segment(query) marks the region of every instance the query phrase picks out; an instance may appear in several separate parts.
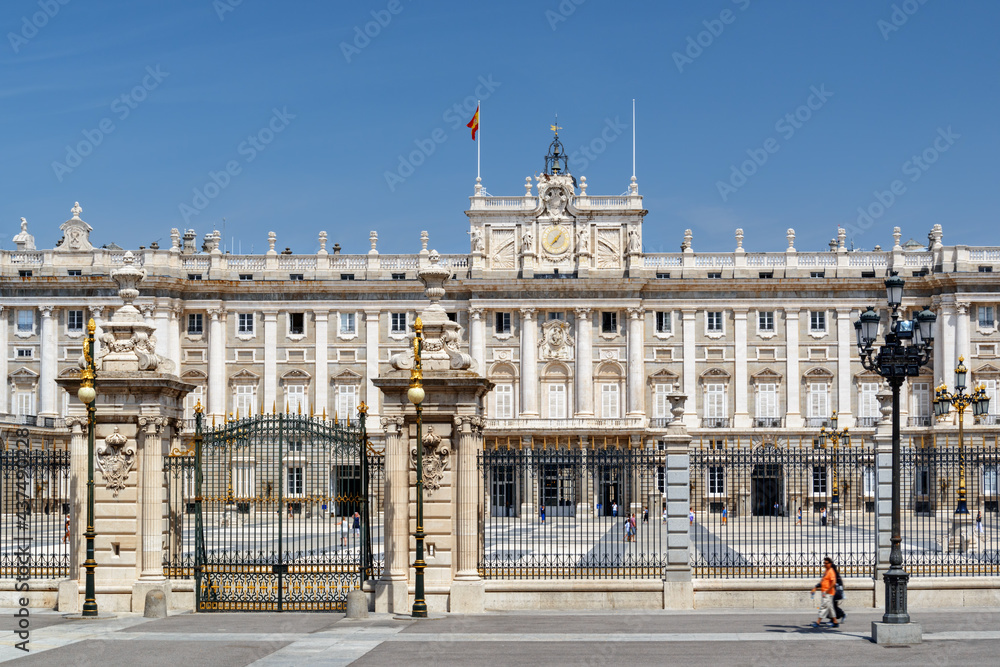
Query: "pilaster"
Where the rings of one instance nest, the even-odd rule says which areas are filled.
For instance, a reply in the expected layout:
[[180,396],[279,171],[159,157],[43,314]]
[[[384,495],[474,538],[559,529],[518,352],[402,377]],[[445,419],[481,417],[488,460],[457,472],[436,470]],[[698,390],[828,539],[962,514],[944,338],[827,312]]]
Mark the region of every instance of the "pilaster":
[[521,416],[539,416],[537,391],[539,383],[537,361],[537,327],[535,318],[536,308],[521,308],[520,312],[521,318],[520,328],[521,354],[521,389],[522,393],[521,408]]
[[265,411],[273,406],[279,411],[284,411],[284,400],[281,404],[277,404],[277,310],[270,309],[263,311],[264,354],[263,401]]
[[734,308],[735,364],[734,383],[735,403],[734,424],[735,428],[747,428],[751,426],[748,404],[749,387],[748,380],[747,349],[747,326],[748,308]]
[[0,411],[13,413],[9,392],[9,370],[8,366],[9,348],[9,311],[4,313],[4,307],[0,305]]
[[[55,392],[56,387],[55,383],[57,363],[57,344],[55,332],[55,321],[52,316],[53,306],[49,305],[40,306],[41,315],[40,338],[41,342],[40,357],[40,374],[39,383],[40,403],[38,415],[42,417],[57,417],[58,413],[56,409]],[[5,376],[2,381],[8,381]],[[5,348],[4,354],[8,353]]]
[[329,331],[329,311],[325,309],[314,310],[315,326],[315,340],[314,397],[312,404],[312,412],[316,414],[330,413],[328,395],[330,382],[328,357],[329,343],[328,337]]
[[226,348],[225,331],[227,314],[225,308],[215,308],[207,310],[210,318],[209,333],[209,388],[207,400],[209,407],[206,417],[209,421],[215,420],[224,421],[226,403],[225,352]]
[[403,429],[405,421],[402,415],[381,417],[381,423],[385,437],[385,474],[384,521],[385,563],[380,581],[376,582],[375,611],[382,613],[406,613],[408,609],[407,575],[408,571],[409,541],[408,528],[409,518],[407,455],[407,440],[404,436]]
[[852,384],[851,364],[856,348],[856,342],[853,338],[851,308],[838,308],[836,312],[837,320],[837,381],[838,393],[837,414],[840,425],[849,426],[853,424],[852,411]]
[[789,308],[784,311],[786,322],[786,349],[787,391],[786,428],[801,428],[803,424],[800,407],[800,383],[801,377],[799,367],[800,350],[799,345],[799,330],[800,321],[798,308]]
[[646,376],[644,358],[644,309],[636,307],[627,309],[628,317],[627,362],[627,417],[644,417],[644,382]]
[[593,356],[592,309],[581,307],[575,309],[576,335],[575,374],[576,384],[575,391],[577,403],[576,416],[589,417],[594,416],[593,377]]
[[365,310],[365,327],[366,337],[365,341],[366,357],[366,401],[370,409],[369,416],[385,413],[379,408],[381,393],[373,382],[379,375],[379,334],[380,310]]
[[485,371],[486,358],[485,349],[485,325],[484,318],[485,312],[483,308],[475,307],[469,308],[470,334],[470,353],[477,365],[477,369],[481,372]]
[[[697,309],[691,308],[684,308],[682,313],[683,359],[683,391],[689,396],[693,397],[696,390],[696,323],[695,318]],[[683,416],[685,427],[690,428],[698,427],[697,412],[692,402],[691,409],[687,410]]]

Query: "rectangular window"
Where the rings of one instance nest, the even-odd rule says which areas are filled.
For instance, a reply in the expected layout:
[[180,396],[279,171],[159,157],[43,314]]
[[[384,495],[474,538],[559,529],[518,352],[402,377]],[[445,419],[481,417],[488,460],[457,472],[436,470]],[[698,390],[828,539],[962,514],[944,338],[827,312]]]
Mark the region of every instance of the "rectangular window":
[[704,417],[708,419],[721,419],[727,417],[727,413],[725,384],[717,383],[705,384],[705,396]]
[[601,313],[601,327],[602,333],[617,333],[617,312],[606,311]]
[[243,334],[252,334],[254,330],[254,317],[253,313],[238,313],[238,333]]
[[825,276],[825,271],[811,271],[810,274],[810,278],[824,278]]
[[810,330],[813,332],[826,332],[826,311],[810,311]]
[[513,384],[497,384],[494,391],[496,404],[495,416],[499,419],[509,419],[513,418],[513,408],[514,404],[513,397]]
[[495,333],[500,334],[507,334],[511,333],[511,312],[495,312]]
[[996,498],[998,491],[998,465],[986,465],[983,469],[982,491],[984,496],[988,496],[992,498]]
[[564,320],[564,316],[565,316],[564,312],[549,312],[547,316],[550,321],[554,320],[558,320],[560,321]]
[[189,313],[187,319],[188,323],[187,332],[190,335],[201,335],[203,332],[203,314],[199,313]]
[[987,414],[992,415],[1000,414],[1000,406],[998,406],[997,383],[997,379],[986,379],[981,381],[985,388],[986,394],[989,399],[988,410]]
[[239,274],[239,280],[242,281],[252,281],[253,279],[253,275],[252,273],[250,274]]
[[199,273],[197,274],[192,273],[187,275],[187,279],[189,280],[196,281],[201,281],[202,279],[202,274]]
[[238,461],[233,463],[232,467],[233,485],[233,492],[237,499],[252,499],[256,496],[255,477],[255,465],[247,461]]
[[239,384],[234,387],[235,396],[234,405],[235,412],[242,417],[252,414],[257,409],[256,398],[256,385],[248,384]]
[[712,279],[721,279],[722,277],[722,273],[720,272],[708,272],[707,274],[707,278]]
[[406,313],[390,313],[390,333],[406,333],[407,321]]
[[[863,382],[859,384],[859,408],[858,416],[862,418],[876,418],[880,415],[877,397],[879,387],[878,383]],[[916,383],[913,388],[916,396]],[[922,416],[916,414],[912,416]],[[922,386],[926,387],[925,382]]]
[[205,398],[205,388],[201,385],[197,385],[194,389],[185,396],[184,403],[184,417],[191,420],[195,419],[195,407],[200,403],[203,409],[206,407]]
[[358,385],[345,385],[337,386],[336,405],[337,415],[339,419],[344,419],[354,421],[357,417]]
[[67,275],[71,277],[77,277],[82,276],[82,270],[77,269],[72,271],[72,269],[67,271]]
[[994,325],[994,310],[992,306],[978,306],[978,323],[980,328],[988,329],[992,329]]
[[297,274],[289,274],[289,280],[292,281],[303,281],[304,279],[304,274],[299,274],[295,273]]
[[19,270],[19,277],[23,278],[27,278],[32,277],[33,273],[32,270]]
[[657,272],[656,274],[656,278],[659,279],[669,279],[670,277],[670,273],[665,273]]
[[340,334],[356,334],[356,322],[355,313],[340,313]]
[[559,384],[553,384],[548,386],[548,397],[549,419],[566,419],[566,389],[565,385]]
[[876,470],[874,466],[864,466],[863,471],[863,495],[867,498],[875,498],[877,488],[876,475]]
[[723,332],[723,313],[720,311],[710,311],[706,313],[706,321],[707,331],[712,332]]
[[920,465],[916,467],[915,473],[914,486],[915,494],[919,496],[927,496],[930,492],[930,475],[929,466],[925,465]]
[[405,272],[403,273],[392,273],[391,275],[391,279],[394,280],[405,280],[406,276]]
[[671,416],[669,402],[667,397],[671,390],[671,385],[667,384],[655,384],[653,390],[653,418],[666,418]]
[[777,385],[773,383],[758,384],[756,414],[758,418],[767,419],[776,419],[778,416],[778,406]]
[[825,495],[827,492],[827,467],[824,465],[812,465],[812,495]]
[[355,280],[355,274],[351,273],[344,273],[340,274],[340,279],[344,281],[351,281]]
[[656,314],[656,333],[671,333],[671,312],[658,311]]
[[809,384],[808,401],[808,417],[813,419],[824,418],[828,418],[830,415],[828,395],[828,385],[825,383],[818,383],[814,382]]
[[303,412],[307,412],[306,397],[306,385],[302,384],[292,384],[285,387],[285,395],[287,407],[290,414],[299,414],[300,408]]
[[16,358],[33,358],[33,348],[18,348],[16,351]]
[[725,471],[723,466],[709,466],[708,473],[708,491],[709,495],[720,496],[725,494]]
[[919,418],[926,418],[931,416],[931,403],[930,384],[925,382],[916,382],[911,384],[911,396],[910,415]]
[[760,279],[772,279],[773,277],[773,271],[770,271],[766,272],[759,272],[759,274],[758,275]]
[[82,332],[84,327],[84,310],[71,310],[67,312],[67,330],[73,332]]
[[600,393],[601,395],[601,417],[606,419],[613,418],[619,418],[619,386],[616,384],[602,384]]
[[978,265],[978,272],[983,273],[992,273],[993,271],[993,267],[991,266],[980,265],[979,267]]
[[19,416],[35,414],[35,396],[34,391],[19,391],[14,395],[15,403],[15,414]]
[[286,487],[288,496],[300,496],[304,495],[304,479],[303,468],[300,466],[289,466],[287,469],[287,483]]
[[304,335],[304,313],[298,312],[288,313],[289,320],[288,323],[290,335]]
[[34,312],[30,310],[18,310],[18,331],[23,332],[32,332],[34,328]]
[[758,330],[764,332],[774,332],[774,311],[758,311]]

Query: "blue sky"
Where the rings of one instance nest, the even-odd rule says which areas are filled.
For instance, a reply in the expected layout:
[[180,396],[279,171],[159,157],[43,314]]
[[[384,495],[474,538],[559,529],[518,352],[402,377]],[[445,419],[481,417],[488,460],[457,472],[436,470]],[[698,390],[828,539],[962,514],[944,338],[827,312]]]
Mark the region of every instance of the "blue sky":
[[440,252],[468,251],[466,208],[476,174],[476,147],[465,128],[475,96],[482,96],[482,176],[493,195],[522,195],[524,179],[540,171],[556,112],[575,176],[587,175],[590,194],[621,194],[631,177],[631,100],[637,104],[637,177],[646,208],[645,250],[677,252],[685,228],[693,228],[695,251],[731,251],[736,227],[743,227],[747,250],[782,250],[790,226],[800,249],[823,249],[843,224],[856,247],[890,246],[893,225],[922,242],[935,222],[944,225],[944,243],[1000,244],[996,228],[1000,92],[1000,2],[921,0],[626,2],[559,0],[490,2],[187,0],[7,0],[1,10],[0,211],[5,249],[24,215],[40,247],[52,247],[74,201],[80,201],[96,244],[169,245],[169,228],[225,229],[226,244],[244,252],[265,250],[268,230],[278,233],[278,247],[314,253],[320,229],[348,252],[367,252],[369,230],[379,231],[381,252],[414,252],[424,228]]

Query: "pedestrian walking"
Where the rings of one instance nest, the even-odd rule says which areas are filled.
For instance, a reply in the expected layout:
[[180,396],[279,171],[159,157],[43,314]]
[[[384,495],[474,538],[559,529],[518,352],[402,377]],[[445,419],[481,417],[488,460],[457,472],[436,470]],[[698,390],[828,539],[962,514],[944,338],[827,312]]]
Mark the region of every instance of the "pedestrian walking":
[[[695,516],[694,512],[693,507],[689,509],[689,513],[688,517],[689,519],[689,525],[694,524]],[[664,509],[663,521],[666,522],[666,509]]]
[[636,516],[634,512],[632,512],[628,520],[630,529],[630,541],[635,542],[636,538],[637,529]]
[[648,509],[647,507],[643,507],[642,522],[644,523],[648,523]]
[[617,518],[618,514],[618,506],[616,502],[612,502],[612,516]]
[[982,510],[978,510],[977,513],[975,527],[976,533],[980,536],[984,535],[984,530],[982,516]]
[[827,510],[825,506],[824,506],[821,511],[821,516],[820,514],[821,522],[821,526],[827,526]]
[[802,509],[800,506],[797,511],[797,514],[796,525],[801,525],[802,521]]
[[62,541],[63,544],[67,543],[70,538],[70,516],[67,514],[65,518],[64,527],[64,535]]
[[351,530],[349,521],[346,517],[342,517],[340,523],[341,538],[342,540],[342,546],[347,546],[348,542],[348,538]]
[[722,512],[721,516],[722,520],[722,524],[725,525],[727,524],[728,512],[728,508],[724,506]]
[[353,530],[356,535],[360,535],[361,521],[359,512],[355,511],[353,515]]
[[817,621],[812,623],[812,627],[816,628],[823,627],[827,618],[833,628],[839,627],[839,624],[835,617],[833,605],[833,598],[836,593],[837,578],[837,574],[832,561],[829,557],[825,557],[823,562],[824,568],[824,575],[822,579],[811,591],[814,596],[817,591],[821,592],[821,598],[818,617]]
[[540,522],[545,525],[545,518],[546,520],[545,511],[545,506],[541,504],[539,514],[540,518]]

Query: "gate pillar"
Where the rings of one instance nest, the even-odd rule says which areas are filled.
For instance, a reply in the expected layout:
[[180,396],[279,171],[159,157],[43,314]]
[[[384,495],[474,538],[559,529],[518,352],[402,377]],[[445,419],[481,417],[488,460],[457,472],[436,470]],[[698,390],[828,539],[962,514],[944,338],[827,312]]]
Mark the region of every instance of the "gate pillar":
[[408,525],[409,521],[408,454],[408,438],[404,437],[403,429],[405,421],[402,415],[381,417],[381,424],[385,433],[385,454],[384,537],[385,559],[382,576],[375,584],[375,611],[382,613],[405,613],[408,609]]
[[667,396],[672,405],[673,419],[668,426],[667,434],[661,439],[665,443],[666,453],[664,476],[664,493],[666,497],[667,523],[667,565],[663,574],[663,604],[665,609],[693,609],[693,586],[690,562],[690,524],[688,515],[691,508],[690,487],[690,444],[692,439],[688,432],[683,420],[685,396],[674,393]]

